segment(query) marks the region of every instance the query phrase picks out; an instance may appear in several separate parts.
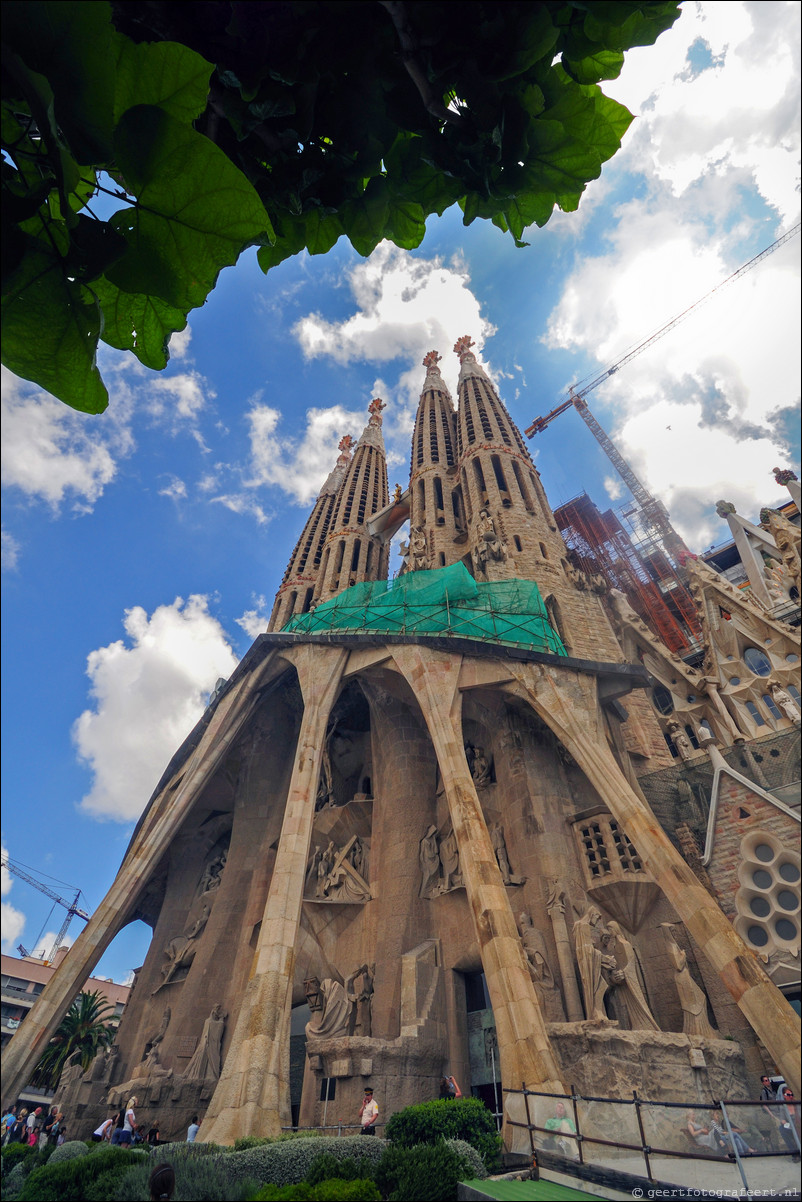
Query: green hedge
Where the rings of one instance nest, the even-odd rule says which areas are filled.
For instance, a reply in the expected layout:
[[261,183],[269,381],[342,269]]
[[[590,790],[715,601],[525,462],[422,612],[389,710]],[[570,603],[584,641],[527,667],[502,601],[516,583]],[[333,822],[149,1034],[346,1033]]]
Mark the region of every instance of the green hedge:
[[492,1114],[478,1098],[463,1098],[454,1100],[434,1100],[408,1107],[392,1115],[386,1124],[385,1133],[387,1140],[403,1147],[435,1143],[440,1139],[460,1139],[472,1145],[480,1154],[488,1170],[492,1170],[498,1166],[501,1143]]
[[253,1198],[253,1202],[381,1202],[382,1197],[375,1183],[368,1179],[345,1180],[337,1178],[323,1181],[315,1185],[310,1185],[305,1182],[290,1186],[265,1185]]
[[451,1202],[457,1195],[457,1184],[460,1179],[472,1177],[472,1170],[463,1158],[443,1139],[435,1143],[427,1143],[408,1148],[393,1144],[388,1145],[377,1172],[376,1180],[383,1196],[394,1202],[408,1202],[411,1198],[418,1202]]
[[79,1157],[87,1154],[89,1147],[84,1141],[66,1141],[65,1143],[54,1148],[49,1163],[53,1165]]
[[371,1176],[380,1161],[385,1145],[385,1140],[357,1135],[332,1138],[320,1136],[276,1142],[220,1156],[218,1160],[232,1184],[250,1178],[262,1183],[280,1186],[297,1184],[305,1180],[316,1158],[325,1152],[340,1161],[347,1159],[366,1159],[371,1167]]
[[97,1179],[111,1169],[130,1168],[133,1160],[149,1165],[149,1158],[145,1153],[115,1148],[107,1148],[91,1154],[83,1144],[83,1153],[55,1164],[50,1163],[35,1169],[28,1176],[17,1197],[19,1202],[84,1202]]
[[37,1149],[23,1143],[15,1142],[6,1146],[2,1151],[2,1175],[4,1179],[18,1163],[36,1154]]

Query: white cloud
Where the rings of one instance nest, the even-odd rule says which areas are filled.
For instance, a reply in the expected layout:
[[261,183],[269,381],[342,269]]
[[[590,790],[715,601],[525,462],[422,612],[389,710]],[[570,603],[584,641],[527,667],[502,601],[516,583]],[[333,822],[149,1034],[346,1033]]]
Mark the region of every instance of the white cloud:
[[20,550],[20,543],[7,531],[2,528],[2,570],[13,571],[17,568]]
[[270,613],[265,596],[260,595],[253,598],[254,604],[253,608],[245,611],[240,617],[235,619],[236,623],[241,627],[250,638],[254,639],[260,634],[265,632],[268,624]]
[[159,495],[168,497],[175,500],[182,499],[187,497],[187,488],[185,482],[178,478],[172,477],[170,484],[159,490]]
[[[25,915],[8,902],[0,903],[2,923],[2,946],[8,952],[14,952],[18,941],[23,933],[26,920]],[[11,890],[13,883],[12,877],[5,865],[8,855],[7,848],[3,842],[1,851],[2,861],[0,865],[0,894],[4,899]]]
[[[32,957],[42,959],[48,956],[51,952],[57,936],[57,931],[47,931],[39,940],[35,948],[30,949]],[[59,946],[64,949],[71,947],[74,941],[75,936],[68,933],[63,937]]]
[[306,505],[315,498],[322,484],[335,465],[338,453],[337,446],[344,434],[350,433],[358,437],[367,422],[367,402],[362,413],[349,411],[339,404],[326,409],[312,408],[306,412],[307,426],[300,439],[283,438],[280,433],[281,413],[266,404],[255,404],[247,415],[250,431],[251,453],[249,488],[265,485],[279,485],[298,505]]
[[609,498],[613,501],[617,501],[624,495],[625,489],[621,480],[616,476],[607,476],[604,480],[604,488]]
[[206,596],[194,595],[157,608],[150,617],[139,605],[126,611],[124,625],[127,638],[90,652],[87,662],[94,708],[84,711],[73,726],[73,737],[80,759],[90,767],[94,776],[93,785],[79,807],[93,817],[123,822],[137,819],[171,756],[201,716],[208,696],[219,677],[231,675],[237,662],[221,625],[209,612]]
[[220,504],[231,511],[239,515],[248,515],[254,518],[259,525],[264,526],[271,522],[272,514],[267,514],[250,493],[232,493],[230,494],[223,494],[210,498],[211,502]]
[[4,486],[18,489],[27,496],[45,501],[55,511],[69,501],[77,511],[89,512],[117,473],[117,458],[131,453],[133,442],[124,414],[117,421],[112,414],[94,415],[79,413],[29,383],[20,380],[4,368],[2,372],[2,471]]
[[187,356],[192,336],[192,330],[188,323],[182,331],[178,331],[172,334],[169,343],[169,351],[171,360],[181,359]]

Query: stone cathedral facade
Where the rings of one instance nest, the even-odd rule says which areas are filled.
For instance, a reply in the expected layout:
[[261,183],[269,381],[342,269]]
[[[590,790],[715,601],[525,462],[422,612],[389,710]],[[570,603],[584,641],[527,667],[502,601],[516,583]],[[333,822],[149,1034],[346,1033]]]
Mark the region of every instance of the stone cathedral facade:
[[[692,670],[662,647],[636,614],[571,563],[526,444],[464,337],[456,405],[430,352],[415,425],[408,489],[389,494],[378,398],[357,444],[348,435],[303,529],[275,600],[271,621],[167,768],[133,836],[116,881],[7,1052],[7,1084],[24,1077],[77,989],[119,929],[138,918],[154,933],[113,1049],[85,1073],[69,1067],[60,1091],[77,1133],[90,1130],[102,1108],[136,1094],[142,1114],[159,1117],[163,1136],[180,1136],[192,1112],[203,1113],[201,1138],[224,1142],[297,1124],[354,1124],[364,1085],[373,1086],[383,1120],[406,1104],[436,1096],[444,1071],[503,1112],[507,1147],[522,1143],[520,1088],[656,1098],[746,1097],[767,1063],[798,1087],[799,1020],[779,988],[799,963],[798,811],[721,755],[739,737],[711,670]],[[787,689],[795,631],[692,561],[688,567],[700,606],[716,618],[727,604],[730,642],[771,644],[780,735],[798,733],[799,709]],[[692,790],[669,823],[650,806],[639,779],[674,770],[663,709],[652,704],[658,686],[673,691],[683,720],[699,722],[702,757],[716,773],[715,804],[697,817]],[[387,585],[389,539],[409,519],[403,572]],[[749,906],[764,895],[771,901],[762,944]],[[761,890],[747,874],[765,865],[772,882]],[[690,752],[679,729],[672,745],[683,762]]]

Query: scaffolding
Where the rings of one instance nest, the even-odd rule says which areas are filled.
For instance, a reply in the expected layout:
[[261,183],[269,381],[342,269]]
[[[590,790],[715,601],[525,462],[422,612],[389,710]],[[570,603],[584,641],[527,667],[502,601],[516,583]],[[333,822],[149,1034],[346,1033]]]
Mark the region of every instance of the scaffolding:
[[609,587],[620,589],[634,610],[671,651],[683,655],[696,649],[701,644],[701,629],[693,599],[680,577],[659,536],[648,523],[643,523],[640,508],[635,502],[616,513],[611,510],[601,513],[585,492],[554,511],[554,515],[576,567],[589,574],[602,576]]
[[283,629],[288,632],[310,634],[336,631],[401,635],[443,635],[470,639],[493,644],[501,643],[553,655],[567,655],[565,648],[550,622],[548,612],[537,585],[530,581],[517,579],[484,584],[476,582],[462,563],[428,571],[407,572],[391,581],[366,582],[355,585],[306,613],[294,616]]

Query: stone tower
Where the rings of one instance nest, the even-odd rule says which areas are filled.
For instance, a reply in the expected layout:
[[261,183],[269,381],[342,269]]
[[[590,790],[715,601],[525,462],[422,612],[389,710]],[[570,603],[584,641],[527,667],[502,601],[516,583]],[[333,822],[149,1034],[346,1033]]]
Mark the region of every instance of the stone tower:
[[337,495],[320,571],[314,594],[315,603],[326,600],[356,583],[381,579],[387,576],[387,550],[383,543],[368,532],[365,521],[388,504],[388,485],[384,443],[382,433],[382,410],[386,406],[380,398],[375,398],[369,406],[370,418],[358,442],[353,458],[347,467],[342,485]]
[[[620,643],[602,605],[602,585],[572,567],[521,437],[465,338],[460,340],[459,410],[455,418],[434,354],[430,355],[414,435],[410,488],[412,528],[425,537],[406,570],[386,588],[388,516],[388,495],[379,399],[353,456],[324,486],[280,588],[270,632],[259,637],[169,765],[138,825],[115,882],[5,1052],[7,1097],[28,1078],[33,1062],[115,933],[135,918],[150,924],[154,935],[111,1055],[72,1079],[62,1102],[76,1135],[91,1131],[99,1108],[137,1093],[145,1120],[158,1112],[165,1136],[178,1137],[193,1112],[204,1113],[200,1138],[229,1144],[244,1135],[277,1135],[284,1126],[353,1123],[365,1083],[373,1085],[383,1119],[409,1103],[434,1097],[444,1069],[503,1113],[506,1145],[529,1150],[521,1083],[535,1092],[525,1109],[541,1127],[572,1082],[581,1092],[680,1101],[696,1098],[701,1056],[710,1097],[741,1096],[768,1056],[798,1090],[799,1022],[733,918],[738,907],[712,895],[700,854],[657,820],[638,781],[665,763],[666,745],[645,690],[652,684],[640,657],[660,658],[626,610],[613,604]],[[749,837],[727,845],[726,889],[743,875],[736,856],[762,855],[763,823],[777,868],[773,897],[799,888],[799,858],[787,835],[799,817],[763,790],[756,802],[739,796]],[[359,603],[349,609],[337,599],[353,586]],[[665,677],[684,693],[695,678]],[[798,898],[786,921],[798,935]]]
[[312,602],[326,542],[339,496],[352,455],[353,438],[346,434],[339,443],[340,454],[334,468],[324,483],[290,559],[274,603],[268,630],[281,629],[294,614],[308,612]]

